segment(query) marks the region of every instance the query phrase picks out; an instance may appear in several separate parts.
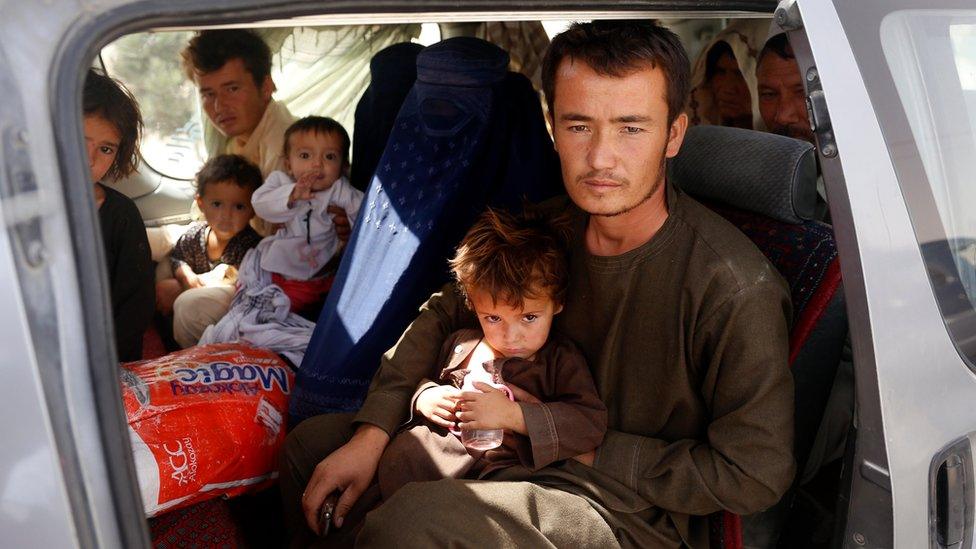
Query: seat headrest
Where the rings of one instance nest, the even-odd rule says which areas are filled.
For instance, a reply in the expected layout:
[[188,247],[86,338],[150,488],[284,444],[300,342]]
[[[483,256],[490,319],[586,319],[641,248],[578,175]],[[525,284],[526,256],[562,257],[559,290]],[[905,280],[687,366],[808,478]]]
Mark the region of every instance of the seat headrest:
[[693,196],[721,203],[788,223],[796,224],[814,218],[817,200],[817,168],[814,146],[805,141],[763,132],[718,126],[696,126],[688,129],[679,154],[669,161],[668,176],[672,184]]

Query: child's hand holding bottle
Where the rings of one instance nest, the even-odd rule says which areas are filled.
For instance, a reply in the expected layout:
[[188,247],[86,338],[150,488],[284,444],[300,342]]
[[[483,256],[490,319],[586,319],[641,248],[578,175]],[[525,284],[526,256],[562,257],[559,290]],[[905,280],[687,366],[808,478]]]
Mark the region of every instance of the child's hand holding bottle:
[[458,400],[461,394],[461,390],[449,385],[440,385],[435,387],[431,387],[421,392],[417,398],[415,406],[417,412],[436,425],[452,430],[456,430],[457,426],[456,410]]
[[476,449],[488,449],[496,447],[501,444],[504,429],[520,434],[527,432],[521,407],[513,400],[510,392],[497,386],[479,381],[473,381],[470,388],[466,386],[466,390],[462,392],[459,404],[460,410],[457,414],[462,432],[462,440],[466,446]]

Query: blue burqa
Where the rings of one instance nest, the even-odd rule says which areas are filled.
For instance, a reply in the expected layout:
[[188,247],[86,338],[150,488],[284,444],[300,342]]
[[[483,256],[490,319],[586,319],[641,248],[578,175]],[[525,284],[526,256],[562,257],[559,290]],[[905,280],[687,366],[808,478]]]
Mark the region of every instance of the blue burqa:
[[291,404],[293,422],[324,412],[354,411],[360,406],[383,353],[394,344],[424,301],[447,280],[447,260],[466,231],[487,205],[518,210],[525,200],[536,202],[561,192],[558,161],[544,123],[539,96],[525,77],[508,71],[509,55],[484,40],[465,37],[450,39],[426,48],[417,56],[417,80],[404,101],[367,192],[344,257],[300,367]]

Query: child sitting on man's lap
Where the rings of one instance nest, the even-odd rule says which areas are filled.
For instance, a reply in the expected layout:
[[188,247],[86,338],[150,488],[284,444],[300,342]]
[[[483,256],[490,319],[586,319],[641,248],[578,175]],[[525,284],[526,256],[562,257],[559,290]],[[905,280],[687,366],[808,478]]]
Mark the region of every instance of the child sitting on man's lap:
[[290,299],[292,312],[311,317],[321,305],[333,279],[326,267],[341,247],[328,209],[329,204],[345,209],[351,223],[355,220],[364,194],[351,186],[346,177],[349,167],[350,138],[341,124],[330,118],[311,116],[296,121],[285,131],[283,151],[287,173],[275,170],[254,194],[252,200],[256,214],[268,222],[282,224],[266,247],[262,246],[261,269],[272,273],[272,281],[280,287]]
[[[411,421],[395,435],[380,460],[377,479],[384,500],[408,482],[437,480],[444,478],[481,478],[498,469],[520,465],[533,470],[595,450],[606,432],[607,411],[596,390],[583,356],[569,340],[549,333],[555,315],[561,311],[568,283],[567,246],[564,236],[549,221],[537,216],[515,216],[490,209],[468,232],[450,263],[458,288],[481,325],[481,330],[458,330],[444,341],[437,369],[417,389],[411,401]],[[500,447],[484,451],[467,449],[456,433],[467,430],[505,429]],[[495,384],[504,383],[516,398],[513,402],[503,390],[475,381],[475,391],[460,389],[471,371],[489,375]]]

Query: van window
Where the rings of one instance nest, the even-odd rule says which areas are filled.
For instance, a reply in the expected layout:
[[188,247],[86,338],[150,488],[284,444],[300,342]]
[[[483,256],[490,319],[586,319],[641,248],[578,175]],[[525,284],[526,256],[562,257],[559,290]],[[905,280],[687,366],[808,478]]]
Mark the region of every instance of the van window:
[[[227,140],[202,116],[196,88],[184,75],[179,54],[193,35],[191,31],[141,33],[125,36],[102,50],[102,59],[108,74],[123,81],[139,101],[147,128],[140,148],[144,160],[156,172],[173,179],[191,180],[212,151],[223,151]],[[404,25],[382,25],[269,28],[256,30],[272,48],[272,78],[276,84],[275,99],[284,103],[295,116],[321,114],[335,118],[352,133],[355,106],[369,82],[369,61],[374,53],[394,43],[414,40],[426,45],[441,39],[437,25]]]
[[144,160],[155,171],[174,179],[191,179],[207,157],[203,142],[199,107],[195,87],[185,77],[181,68],[179,52],[194,33],[188,32],[150,32],[128,35],[119,39],[102,50],[101,57],[108,74],[124,82],[139,102],[145,124],[145,130],[140,149]]
[[[969,359],[971,365],[976,364],[973,340],[976,328],[972,320],[976,313],[976,188],[972,179],[976,149],[976,11],[903,10],[889,14],[881,23],[881,44],[917,150],[912,152],[897,143],[892,150],[902,154],[916,154],[928,183],[934,208],[910,208],[915,224],[919,226],[930,223],[931,219],[921,220],[924,211],[936,211],[944,234],[927,231],[918,234],[920,244],[928,259],[929,272],[944,318],[957,345]],[[911,175],[900,170],[899,179],[912,179]],[[940,248],[949,253],[936,255],[931,252]],[[930,259],[940,255],[946,259],[941,261]],[[903,181],[901,185],[917,183]]]

